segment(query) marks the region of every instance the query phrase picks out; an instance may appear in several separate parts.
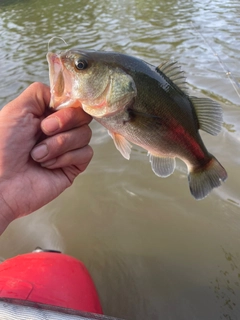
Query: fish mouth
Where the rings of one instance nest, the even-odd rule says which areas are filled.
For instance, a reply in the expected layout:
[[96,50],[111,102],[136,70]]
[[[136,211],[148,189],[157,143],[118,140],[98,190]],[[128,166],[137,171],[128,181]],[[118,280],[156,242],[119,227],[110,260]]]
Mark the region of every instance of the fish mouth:
[[[62,108],[76,106],[76,100],[72,100],[72,81],[71,77],[69,73],[64,66],[61,59],[60,55],[53,53],[49,52],[47,55],[47,59],[49,66],[50,91],[51,95],[50,104],[50,108],[58,110]],[[79,106],[80,102],[77,102],[77,106]]]

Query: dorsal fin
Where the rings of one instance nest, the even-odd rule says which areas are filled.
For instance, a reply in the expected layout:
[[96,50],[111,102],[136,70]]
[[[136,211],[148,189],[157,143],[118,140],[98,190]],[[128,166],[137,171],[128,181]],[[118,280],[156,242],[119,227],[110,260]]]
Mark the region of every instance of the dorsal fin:
[[187,94],[187,88],[186,79],[184,71],[181,70],[181,66],[179,65],[177,61],[166,61],[161,64],[155,69],[158,73],[162,74],[162,73],[166,76],[176,85],[185,93]]
[[209,133],[212,135],[216,135],[221,131],[222,127],[223,120],[222,109],[219,103],[208,98],[204,98],[190,97],[190,99],[196,112],[198,118],[200,129],[204,130],[204,131]]

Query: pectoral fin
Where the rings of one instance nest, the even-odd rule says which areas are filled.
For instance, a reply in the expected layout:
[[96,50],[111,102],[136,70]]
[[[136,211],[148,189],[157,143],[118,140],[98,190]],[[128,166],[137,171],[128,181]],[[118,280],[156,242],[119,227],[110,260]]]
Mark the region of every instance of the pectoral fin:
[[175,162],[175,158],[152,155],[153,154],[149,153],[149,161],[150,161],[153,172],[158,176],[163,177],[167,177],[171,175],[174,171],[176,165]]
[[123,157],[127,159],[128,160],[130,159],[130,155],[132,146],[123,136],[114,132],[108,131],[109,134],[112,138],[117,149],[119,150]]

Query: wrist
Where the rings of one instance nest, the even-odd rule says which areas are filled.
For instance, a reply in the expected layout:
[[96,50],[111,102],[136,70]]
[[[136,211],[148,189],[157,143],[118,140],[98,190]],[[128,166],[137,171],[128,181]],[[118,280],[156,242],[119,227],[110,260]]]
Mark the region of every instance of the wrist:
[[12,210],[5,199],[4,195],[2,191],[2,186],[0,186],[0,235],[2,234],[7,227],[14,219],[14,215]]

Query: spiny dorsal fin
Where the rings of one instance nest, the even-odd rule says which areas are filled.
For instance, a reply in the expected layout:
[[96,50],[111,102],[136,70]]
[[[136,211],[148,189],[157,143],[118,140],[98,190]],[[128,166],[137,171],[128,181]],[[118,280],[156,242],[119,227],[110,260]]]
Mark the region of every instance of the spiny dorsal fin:
[[155,69],[158,73],[162,74],[163,73],[176,85],[184,92],[187,94],[187,88],[186,79],[184,71],[181,70],[181,66],[179,65],[177,61],[166,61],[161,64]]
[[190,99],[193,105],[197,115],[199,123],[200,129],[205,130],[203,131],[207,132],[212,135],[216,135],[221,131],[222,127],[223,120],[222,109],[220,105],[216,102],[208,98],[204,98],[190,97]]

